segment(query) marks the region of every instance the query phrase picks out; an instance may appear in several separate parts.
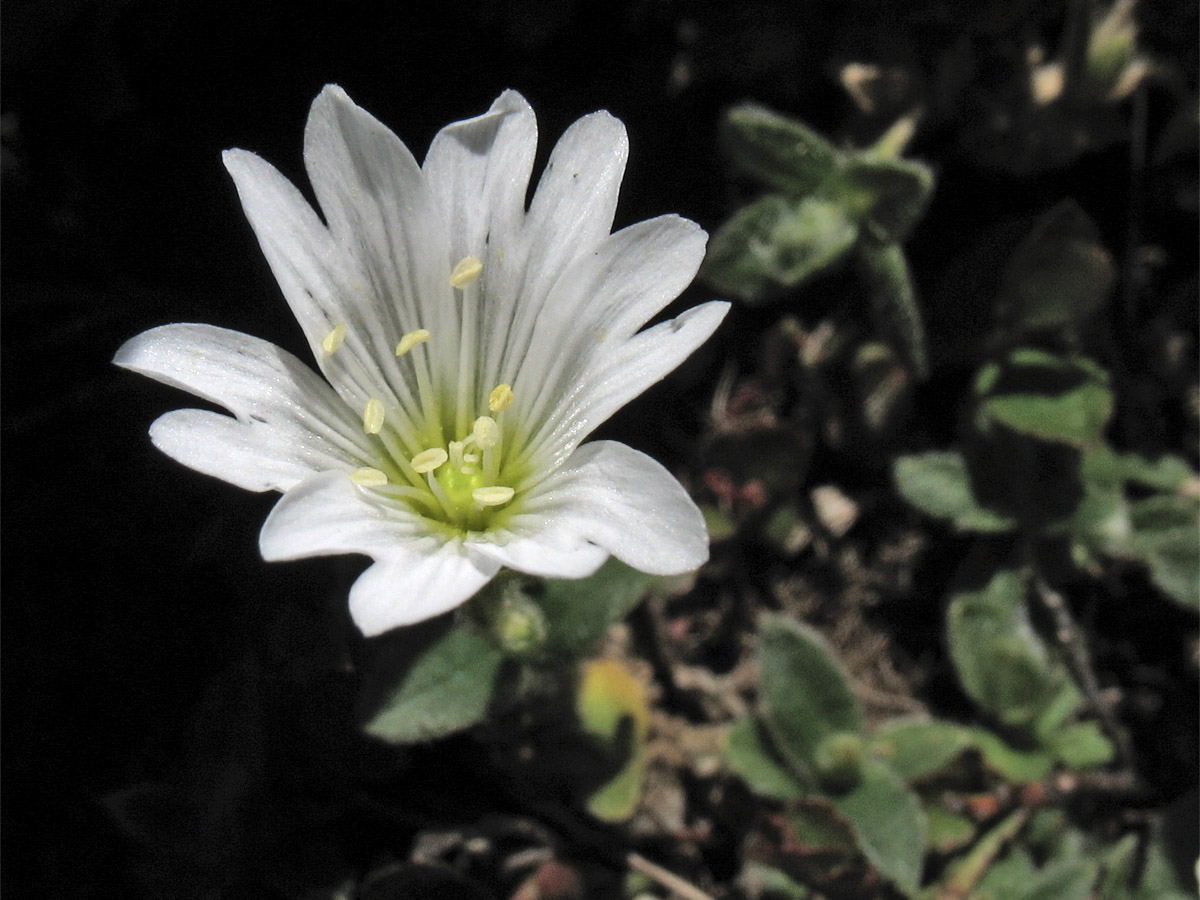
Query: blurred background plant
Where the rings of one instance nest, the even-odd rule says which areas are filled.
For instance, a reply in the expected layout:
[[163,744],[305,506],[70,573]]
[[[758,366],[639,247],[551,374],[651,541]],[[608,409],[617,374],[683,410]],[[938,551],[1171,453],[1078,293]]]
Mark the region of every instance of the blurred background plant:
[[[5,8],[3,177],[11,230],[5,245],[5,501],[10,527],[5,616],[5,889],[51,897],[568,898],[857,898],[1142,900],[1196,896],[1200,565],[1196,6],[1162,2],[962,3],[615,3],[468,3],[453,16],[130,2]],[[653,580],[613,562],[585,581],[500,580],[456,614],[364,642],[346,621],[345,596],[359,564],[339,559],[264,567],[253,544],[266,501],[193,478],[155,455],[143,432],[167,396],[109,370],[111,351],[128,335],[167,320],[214,321],[298,348],[285,313],[218,170],[217,150],[248,145],[299,175],[295,141],[305,105],[325,81],[338,81],[415,145],[511,85],[531,97],[548,137],[585,112],[605,105],[629,125],[633,150],[620,213],[630,222],[675,209],[711,232],[706,267],[680,307],[716,295],[738,301],[728,323],[695,359],[608,424],[603,432],[654,454],[683,478],[710,523],[713,558],[695,577]]]

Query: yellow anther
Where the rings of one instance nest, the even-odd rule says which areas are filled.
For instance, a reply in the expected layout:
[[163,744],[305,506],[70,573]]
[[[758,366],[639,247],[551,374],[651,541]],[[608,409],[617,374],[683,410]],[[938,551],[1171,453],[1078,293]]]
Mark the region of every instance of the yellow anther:
[[375,398],[370,398],[366,403],[363,414],[363,423],[364,431],[368,434],[380,434],[385,418],[385,409],[381,401]]
[[476,445],[483,449],[490,449],[496,446],[500,438],[500,429],[495,420],[488,416],[481,416],[474,421],[472,436]]
[[479,487],[472,491],[472,498],[482,506],[500,506],[510,502],[516,491],[510,487],[500,486]]
[[389,479],[385,473],[377,469],[369,467],[362,467],[356,469],[350,473],[350,479],[357,485],[365,487],[376,487],[386,485]]
[[511,386],[507,384],[501,384],[491,391],[489,398],[489,410],[493,413],[501,412],[511,406],[514,398],[513,392]]
[[446,449],[435,447],[423,451],[414,456],[411,461],[413,469],[419,474],[424,474],[434,471],[446,462],[449,457]]
[[399,357],[405,355],[414,347],[419,344],[430,340],[431,335],[429,331],[425,329],[417,329],[403,335],[396,348],[395,355]]
[[345,322],[339,322],[334,327],[324,338],[321,343],[322,348],[326,354],[333,354],[340,348],[344,341],[347,333],[347,326]]
[[462,289],[478,280],[482,271],[482,263],[477,257],[469,256],[461,260],[454,266],[449,279],[452,287]]

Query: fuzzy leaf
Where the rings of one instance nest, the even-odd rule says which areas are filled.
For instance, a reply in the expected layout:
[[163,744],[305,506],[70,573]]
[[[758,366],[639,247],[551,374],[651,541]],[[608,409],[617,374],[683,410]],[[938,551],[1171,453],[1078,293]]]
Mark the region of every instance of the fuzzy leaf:
[[1078,703],[1078,693],[1060,665],[1030,623],[1024,599],[1024,584],[1020,574],[1010,570],[998,570],[982,590],[954,593],[947,612],[947,636],[951,654],[961,683],[968,694],[1001,723],[1032,735],[1048,710],[1065,704],[1072,711]]
[[763,615],[759,631],[759,653],[764,721],[780,752],[796,771],[809,775],[814,774],[817,748],[826,737],[843,732],[856,733],[862,730],[858,704],[843,670],[823,638],[809,627],[778,615]]
[[971,733],[973,743],[980,755],[985,768],[990,772],[1006,780],[1017,783],[1025,783],[1037,781],[1048,777],[1053,769],[1054,760],[1048,752],[1039,749],[1026,750],[1013,747],[991,732],[981,728],[974,728]]
[[832,800],[836,809],[852,823],[858,843],[873,868],[907,894],[914,893],[919,885],[925,842],[926,823],[919,802],[896,773],[883,763],[869,759],[864,763],[860,781],[853,790]]
[[717,288],[749,302],[761,300],[772,286],[793,287],[842,259],[857,241],[858,229],[835,204],[810,197],[795,203],[776,193],[763,197],[734,214],[713,236],[701,275]]
[[982,506],[975,499],[966,463],[961,453],[946,451],[933,451],[922,454],[899,457],[893,466],[893,477],[898,491],[905,500],[926,514],[939,518],[950,519],[958,531],[997,532],[1011,531],[1016,525],[1015,520],[1005,517]]
[[1114,747],[1097,722],[1082,722],[1064,726],[1052,733],[1047,742],[1058,760],[1068,767],[1074,769],[1082,769],[1098,767],[1109,764],[1114,756]]
[[544,591],[531,597],[545,615],[547,629],[545,646],[547,650],[577,658],[592,651],[613,624],[623,619],[645,595],[653,581],[652,577],[638,571],[612,557],[592,575],[579,580],[547,579],[544,583]]
[[758,722],[750,715],[734,723],[727,735],[725,750],[726,759],[733,771],[742,778],[755,793],[786,801],[798,799],[807,793],[800,782],[776,756],[766,743]]
[[977,392],[983,395],[979,407],[980,424],[986,430],[987,422],[998,422],[1015,431],[1046,441],[1081,447],[1098,444],[1112,413],[1114,402],[1107,373],[1093,362],[1082,358],[1070,359],[1028,348],[1012,351],[997,371],[985,366],[976,382]]
[[727,115],[722,136],[726,150],[737,167],[747,174],[760,180],[773,188],[797,198],[811,194],[835,169],[840,155],[827,140],[801,123],[757,104],[747,103],[733,108]]
[[[919,162],[863,154],[847,161],[836,182],[842,190],[836,195],[844,199],[854,218],[861,222],[874,240],[882,244],[903,242],[924,213],[933,189],[933,174],[929,167]],[[860,212],[862,218],[854,217],[853,212]]]
[[926,349],[925,332],[909,268],[902,249],[896,242],[878,246],[862,243],[858,257],[871,289],[871,298],[876,330],[896,345],[917,378],[923,380],[928,376],[928,359]]
[[970,731],[949,722],[934,720],[908,719],[891,723],[871,739],[870,750],[908,783],[936,774],[972,745]]
[[927,841],[930,849],[943,854],[953,853],[965,847],[974,840],[977,830],[975,823],[965,816],[950,812],[939,799],[924,803],[923,808],[927,823],[928,832]]
[[421,654],[396,689],[365,726],[366,732],[390,743],[402,744],[434,739],[474,725],[484,718],[503,657],[503,653],[480,633],[469,627],[459,626],[448,632]]
[[600,820],[610,822],[625,821],[635,813],[640,797],[645,765],[645,747],[649,726],[649,708],[644,686],[625,666],[615,660],[599,659],[587,663],[584,667],[576,700],[577,713],[585,731],[608,743],[624,754],[625,764],[613,778],[597,790],[587,801],[588,811]]
[[1130,520],[1133,531],[1129,541],[1130,549],[1147,564],[1152,582],[1177,604],[1190,609],[1200,609],[1200,532],[1197,528],[1197,507],[1194,500],[1175,495],[1158,495],[1130,504]]
[[1004,272],[998,305],[1002,317],[1015,327],[1031,330],[1050,330],[1084,322],[1105,302],[1117,275],[1112,258],[1100,243],[1098,230],[1086,213],[1071,199],[1059,204],[1038,219],[1030,233],[1013,254]]
[[1127,454],[1119,458],[1120,466],[1125,478],[1132,482],[1154,490],[1166,492],[1176,492],[1197,478],[1197,474],[1182,458],[1171,455],[1162,456],[1152,461],[1137,454]]

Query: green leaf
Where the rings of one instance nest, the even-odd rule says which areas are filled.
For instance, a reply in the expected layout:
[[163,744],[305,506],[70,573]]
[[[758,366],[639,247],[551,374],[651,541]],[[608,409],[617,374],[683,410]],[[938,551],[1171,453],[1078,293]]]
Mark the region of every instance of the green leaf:
[[972,739],[987,770],[1004,779],[1016,783],[1027,783],[1041,780],[1050,775],[1053,770],[1054,760],[1048,752],[1041,750],[1021,750],[1013,747],[993,733],[982,728],[972,729]]
[[977,392],[984,395],[979,404],[979,422],[985,431],[989,421],[1002,424],[1015,431],[1046,441],[1061,443],[1074,447],[1085,447],[1099,443],[1113,410],[1114,401],[1107,373],[1094,363],[1083,358],[1070,359],[1028,348],[1014,350],[1005,360],[998,375],[989,370],[982,372],[976,386]]
[[778,897],[784,900],[808,900],[810,893],[808,889],[792,880],[788,875],[776,868],[757,862],[749,861],[744,865],[740,881],[749,891],[751,896],[765,900],[773,900]]
[[898,491],[905,500],[928,515],[951,520],[958,531],[995,532],[1011,531],[1016,525],[1015,520],[1000,515],[978,504],[974,496],[965,460],[960,453],[948,451],[931,451],[923,454],[899,457],[893,466],[893,477]]
[[859,248],[859,259],[867,281],[871,287],[871,300],[876,330],[899,348],[917,378],[923,381],[928,375],[928,362],[924,328],[910,272],[902,249],[896,242],[878,246],[862,243]]
[[1200,534],[1195,500],[1177,495],[1158,495],[1130,504],[1130,520],[1133,532],[1129,541],[1130,550],[1145,562],[1155,585],[1179,605],[1195,610],[1200,608]]
[[1153,461],[1139,455],[1130,453],[1119,457],[1120,466],[1125,478],[1134,483],[1162,492],[1178,492],[1198,477],[1196,473],[1182,458],[1171,455],[1164,455]]
[[750,302],[761,299],[773,285],[793,287],[840,261],[857,241],[858,229],[835,204],[814,198],[793,202],[772,193],[736,212],[712,238],[701,275],[717,288]]
[[613,822],[625,821],[633,815],[640,799],[645,766],[646,746],[650,714],[644,686],[621,662],[609,659],[596,659],[584,666],[576,700],[577,713],[584,730],[608,743],[623,756],[624,764],[617,774],[588,798],[587,807],[591,814],[602,821]]
[[937,720],[909,719],[890,723],[871,740],[870,750],[908,783],[936,774],[973,745],[969,730],[951,723]]
[[940,800],[933,800],[923,803],[923,810],[926,818],[928,831],[927,842],[930,849],[943,854],[953,853],[967,846],[974,840],[977,830],[975,823],[965,816],[950,812]]
[[760,729],[760,725],[753,716],[746,716],[734,723],[726,737],[725,754],[727,762],[735,773],[742,778],[755,793],[785,801],[798,799],[807,793],[798,778],[790,772],[769,747]]
[[832,800],[836,809],[852,823],[859,846],[873,868],[907,894],[915,892],[919,885],[925,844],[926,823],[918,799],[906,787],[900,777],[884,764],[874,760],[867,760],[863,766],[861,780],[853,790]]
[[824,739],[836,733],[861,731],[860,711],[847,677],[823,638],[809,627],[778,615],[765,615],[760,619],[759,650],[764,720],[778,750],[796,771],[809,775],[815,774],[816,751]]
[[[933,189],[933,174],[929,166],[910,160],[890,159],[864,153],[848,160],[835,182],[838,198],[844,198],[852,217],[863,223],[866,230],[876,242],[883,244],[903,242],[924,213]],[[861,213],[861,219],[854,215],[856,211]]]
[[1114,747],[1097,722],[1083,722],[1067,725],[1051,733],[1046,742],[1058,760],[1068,767],[1076,770],[1104,766],[1114,759]]
[[961,683],[968,694],[1001,723],[1031,735],[1046,711],[1063,702],[1064,693],[1070,703],[1079,704],[1078,691],[1030,623],[1024,599],[1024,581],[1017,572],[1003,569],[994,573],[985,587],[977,591],[961,591],[952,595],[947,614],[947,636],[951,654]]
[[462,626],[452,629],[422,653],[391,695],[365,726],[366,733],[391,743],[402,744],[434,739],[474,725],[485,717],[496,677],[503,659],[503,653],[472,627]]
[[728,154],[739,169],[778,190],[797,198],[811,194],[835,169],[840,155],[827,140],[801,123],[757,104],[747,103],[733,108],[727,115],[722,136]]
[[978,894],[998,900],[1088,900],[1097,874],[1097,866],[1089,861],[1074,859],[1054,860],[1040,870],[1036,869],[1025,852],[1013,850],[1007,857],[992,865],[980,881]]
[[611,625],[623,619],[644,597],[653,581],[652,577],[633,569],[614,558],[610,559],[592,575],[579,580],[547,579],[542,592],[531,597],[545,615],[547,630],[545,645],[547,650],[575,658],[586,655],[602,640]]
[[1115,281],[1116,273],[1112,258],[1099,242],[1098,230],[1086,213],[1072,200],[1067,199],[1039,218],[1030,233],[1013,254],[1004,272],[997,306],[1000,315],[1009,325],[1028,330],[1051,330],[1082,323],[1103,305]]

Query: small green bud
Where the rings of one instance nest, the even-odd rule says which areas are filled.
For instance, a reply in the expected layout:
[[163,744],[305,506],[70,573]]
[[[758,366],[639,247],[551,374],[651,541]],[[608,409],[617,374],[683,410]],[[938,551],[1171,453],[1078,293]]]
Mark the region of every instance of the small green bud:
[[850,732],[838,732],[827,737],[818,745],[814,757],[814,764],[819,782],[824,789],[834,793],[843,793],[857,786],[861,778],[864,750],[862,738],[858,734]]
[[541,648],[546,639],[548,631],[545,616],[540,606],[519,590],[508,591],[501,603],[496,607],[490,624],[494,639],[507,654],[524,655]]

